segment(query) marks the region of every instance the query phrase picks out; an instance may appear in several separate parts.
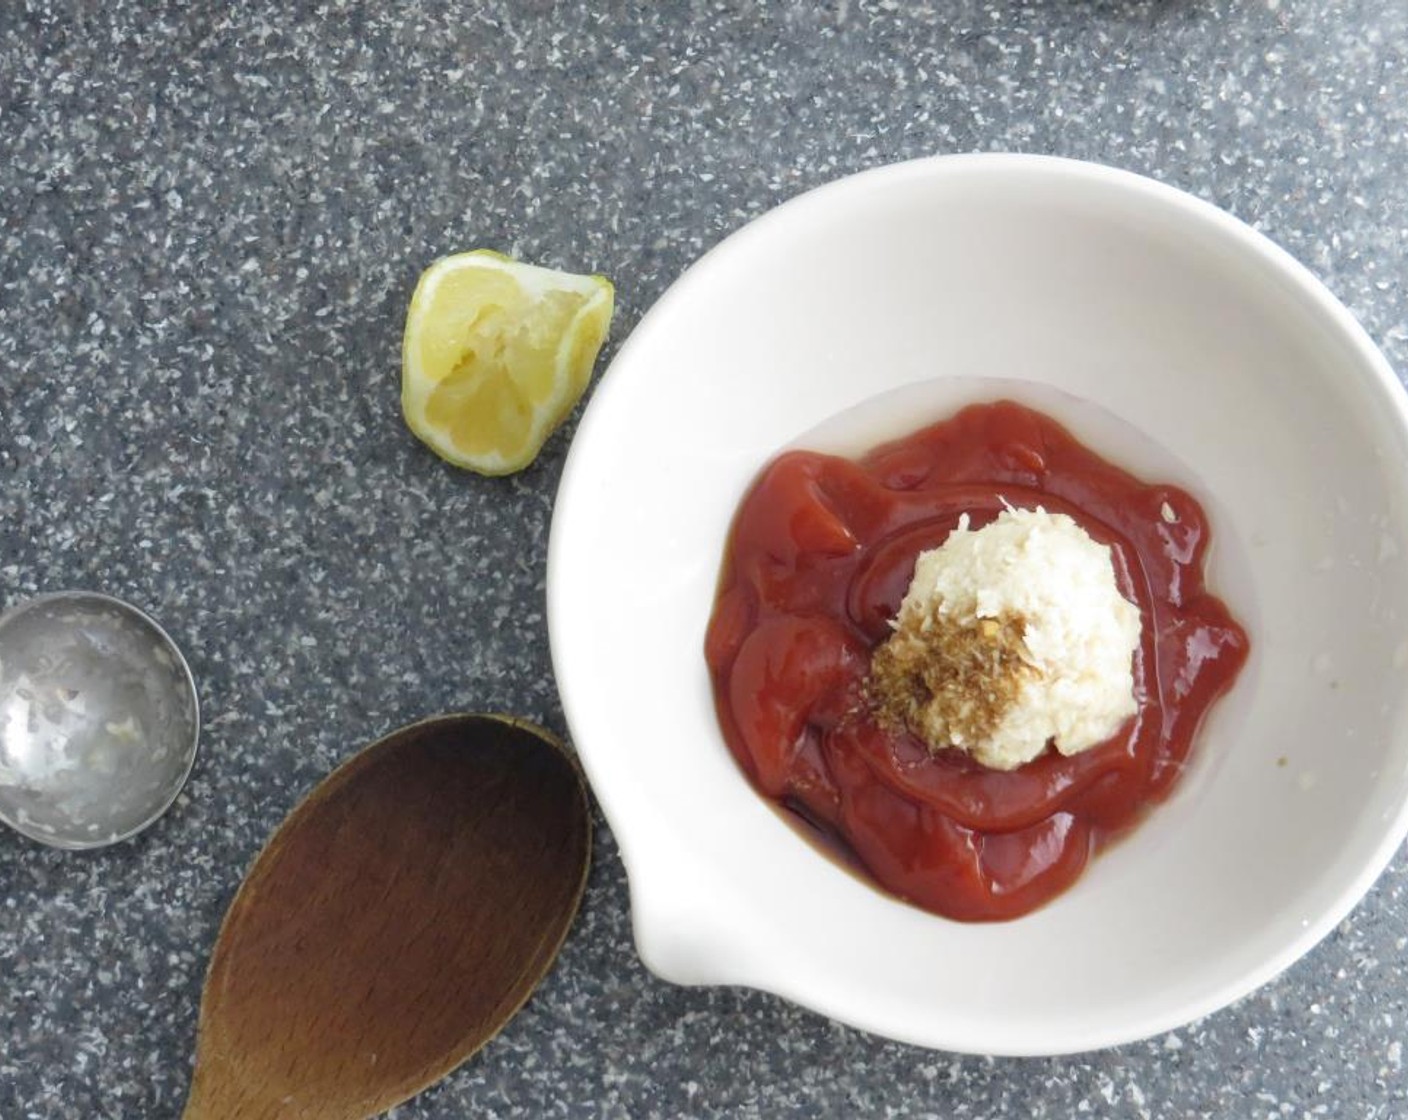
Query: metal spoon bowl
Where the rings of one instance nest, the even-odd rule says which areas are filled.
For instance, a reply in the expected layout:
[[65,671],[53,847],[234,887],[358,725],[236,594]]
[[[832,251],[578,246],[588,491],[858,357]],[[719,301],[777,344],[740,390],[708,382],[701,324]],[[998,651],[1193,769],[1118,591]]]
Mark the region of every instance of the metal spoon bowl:
[[63,849],[97,848],[129,838],[159,818],[173,803],[193,767],[199,736],[199,705],[194,681],[183,655],[158,624],[137,608],[109,596],[85,591],[41,595],[0,615],[0,820],[31,839]]

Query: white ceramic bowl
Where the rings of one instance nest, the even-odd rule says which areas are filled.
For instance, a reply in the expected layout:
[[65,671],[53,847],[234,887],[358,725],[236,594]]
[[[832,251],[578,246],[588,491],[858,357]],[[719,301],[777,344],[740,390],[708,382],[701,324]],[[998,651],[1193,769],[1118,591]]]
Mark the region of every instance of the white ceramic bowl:
[[[676,983],[752,985],[876,1033],[932,1047],[992,1054],[1054,1054],[1108,1046],[1176,1027],[1248,993],[1300,957],[1350,910],[1385,866],[1408,828],[1408,579],[1408,409],[1396,378],[1352,316],[1305,270],[1259,234],[1204,203],[1143,178],[1091,165],[1035,157],[963,156],[916,161],[852,177],[793,200],[731,237],[690,269],[639,325],[606,374],[577,432],[558,496],[550,544],[548,594],[553,659],[569,725],[628,868],[637,948],[652,971]],[[1205,502],[1215,533],[1209,581],[1252,633],[1253,653],[1234,690],[1212,713],[1181,785],[1128,838],[1096,858],[1073,888],[1036,913],[1005,924],[957,924],[893,901],[825,859],[754,792],[729,756],[716,724],[702,650],[723,545],[738,499],[768,457],[820,424],[810,443],[902,434],[976,396],[1029,395],[1097,449],[1145,475],[1173,475]],[[899,393],[828,426],[826,420],[893,390]],[[991,377],[1022,378],[1040,387],[984,384]]]

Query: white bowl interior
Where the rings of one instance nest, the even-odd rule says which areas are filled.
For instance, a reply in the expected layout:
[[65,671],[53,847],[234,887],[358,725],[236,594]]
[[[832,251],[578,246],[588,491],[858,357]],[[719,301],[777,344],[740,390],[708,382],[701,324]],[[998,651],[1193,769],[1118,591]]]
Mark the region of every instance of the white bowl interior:
[[[608,372],[577,434],[555,510],[548,599],[554,662],[572,732],[628,865],[638,946],[649,967],[670,980],[754,985],[879,1033],[939,1048],[988,1053],[1061,1053],[1117,1043],[1176,1026],[1242,995],[1302,954],[1359,899],[1402,838],[1408,787],[1408,581],[1404,581],[1407,441],[1401,389],[1349,315],[1283,253],[1214,209],[1135,177],[1081,164],[1023,157],[956,157],[896,166],[815,191],[754,223],[697,264],[641,323]],[[825,420],[895,389],[902,403],[852,415],[860,432],[899,436],[977,396],[1017,395],[1065,420],[1084,441],[1151,479],[1171,476],[1201,498],[1214,523],[1210,583],[1251,631],[1254,652],[1234,692],[1213,711],[1184,782],[1131,835],[1097,858],[1074,888],[1038,912],[1008,924],[956,924],[890,900],[823,857],[756,795],[730,758],[717,728],[702,650],[723,544],[739,498],[767,458]],[[974,382],[1017,377],[1043,388]]]

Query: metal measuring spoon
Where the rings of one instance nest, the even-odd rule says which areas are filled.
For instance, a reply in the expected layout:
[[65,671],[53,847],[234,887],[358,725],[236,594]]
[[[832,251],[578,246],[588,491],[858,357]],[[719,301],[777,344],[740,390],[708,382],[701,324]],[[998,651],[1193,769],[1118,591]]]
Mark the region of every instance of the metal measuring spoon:
[[199,705],[193,678],[181,653],[160,626],[140,610],[109,596],[84,592],[65,592],[37,597],[0,615],[0,820],[30,838],[62,849],[98,848],[130,837],[160,817],[176,798],[193,766],[199,734]]

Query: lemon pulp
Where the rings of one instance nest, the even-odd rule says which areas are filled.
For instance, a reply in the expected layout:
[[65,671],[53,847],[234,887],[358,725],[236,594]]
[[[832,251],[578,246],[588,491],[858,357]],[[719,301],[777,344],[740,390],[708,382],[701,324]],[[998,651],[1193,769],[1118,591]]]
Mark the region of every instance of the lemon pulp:
[[614,291],[605,277],[578,275],[525,264],[483,249],[436,260],[422,275],[410,304],[403,347],[402,409],[410,429],[445,460],[487,474],[505,474],[527,466],[582,396],[611,322]]

